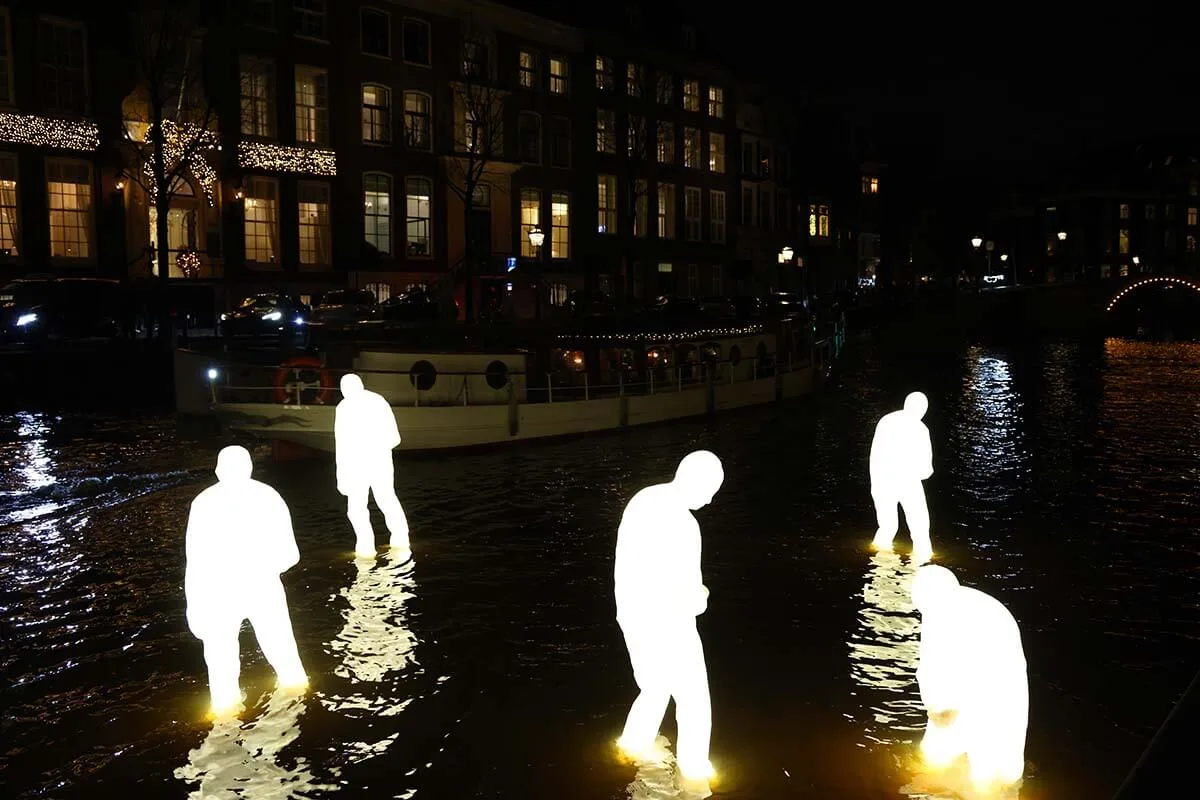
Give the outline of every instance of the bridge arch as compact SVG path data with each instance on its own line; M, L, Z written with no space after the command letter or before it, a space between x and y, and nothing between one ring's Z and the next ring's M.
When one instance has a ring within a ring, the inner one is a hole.
M1148 276L1140 278L1124 286L1111 297L1106 306L1106 312L1111 312L1127 295L1147 286L1179 286L1188 288L1200 295L1200 282L1185 276L1165 275L1167 276Z

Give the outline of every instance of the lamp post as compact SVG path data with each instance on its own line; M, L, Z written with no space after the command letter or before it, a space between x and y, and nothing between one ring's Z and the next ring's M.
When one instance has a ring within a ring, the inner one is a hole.
M545 235L541 228L535 224L528 232L528 238L531 245L535 250L537 255L537 259L540 263L542 253L541 248L544 243ZM535 296L535 319L540 321L541 317L541 297L540 264L539 268L533 277Z
M981 236L975 236L970 241L973 248L977 253L984 242ZM979 291L981 279L978 273L977 268L973 268L973 271L976 271L976 279L974 282L976 291Z

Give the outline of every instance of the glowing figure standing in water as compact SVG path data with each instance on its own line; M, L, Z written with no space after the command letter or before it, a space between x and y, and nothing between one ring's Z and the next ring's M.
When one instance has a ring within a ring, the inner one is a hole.
M1019 781L1024 773L1024 750L1028 718L1028 687L1027 670L1019 628L1011 613L997 600L978 590L961 586L953 574L942 566L928 565L917 570L912 589L913 602L922 617L917 681L929 720L921 748L926 763L935 768L946 768L960 755L966 753L972 781L979 791L1009 786Z
M930 519L922 482L933 474L931 442L928 430L922 420L928 408L928 401L924 393L914 392L906 397L903 409L883 416L877 424L870 451L870 479L878 526L873 545L880 550L890 550L899 525L897 506L902 506L913 544L913 558L918 564L930 560L933 554L930 536Z
M626 642L639 693L631 709L617 746L635 759L653 755L658 730L671 698L675 699L678 734L677 766L684 779L705 781L714 775L708 756L711 727L711 704L702 644L695 619L707 609L708 590L701 581L701 532L692 512L709 504L724 478L720 460L710 451L695 451L680 461L673 482L651 486L638 492L628 504L619 525L614 571L617 618Z
M393 411L386 399L377 393L365 389L361 377L348 373L339 381L343 397L336 407L334 427L338 492L347 497L348 507L347 514L356 536L356 554L362 558L376 555L376 550L368 503L369 496L373 494L376 502L383 514L390 534L390 545L402 551L410 551L409 528L406 516L395 492L392 450L402 442Z
M203 642L209 677L212 711L219 717L234 713L241 702L239 632L243 621L249 619L264 654L276 672L282 689L301 689L308 681L299 657L280 575L300 560L287 504L273 488L251 478L253 462L247 449L234 445L219 452L215 471L219 482L201 492L191 504L186 534L185 592L189 630Z

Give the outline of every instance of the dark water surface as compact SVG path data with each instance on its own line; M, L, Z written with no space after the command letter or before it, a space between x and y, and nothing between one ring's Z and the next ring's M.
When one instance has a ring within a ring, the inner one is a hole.
M929 394L936 475L928 482L935 550L964 583L991 592L1011 608L1023 629L1031 683L1030 766L1022 799L1110 797L1195 671L1199 658L1197 487L1200 477L1200 345L1109 342L947 348L915 355L864 342L852 347L836 384L820 397L693 422L491 452L401 459L397 485L412 525L416 564L358 565L330 463L275 465L260 460L256 476L275 485L291 506L303 559L284 577L300 648L314 685L301 700L272 694L273 678L249 632L243 635L243 683L249 705L240 725L205 723L206 684L201 648L186 629L183 611L183 533L187 504L210 479L216 445L178 442L169 418L124 419L20 414L0 417L0 791L3 797L196 797L659 798L676 796L662 775L619 764L611 748L636 691L613 611L611 575L615 528L624 503L642 486L668 478L689 449L708 447L724 458L728 481L711 506L700 512L710 610L701 618L714 704L713 760L721 774L718 798L886 798L903 796L923 718L914 680L917 624L902 584L911 571L903 532L897 556L867 552L874 526L866 478L867 449L874 421L916 388Z

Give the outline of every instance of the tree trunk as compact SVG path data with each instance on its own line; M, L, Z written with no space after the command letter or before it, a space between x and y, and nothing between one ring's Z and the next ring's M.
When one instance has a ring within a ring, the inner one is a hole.
M158 273L156 285L158 300L158 341L166 346L172 344L174 333L170 310L170 300L168 296L169 271L168 217L170 205L169 188L166 184L165 142L162 122L164 117L162 102L154 99L151 106L152 118L152 163L153 181L156 188L153 200L156 211L156 242L155 255Z
M473 185L466 185L464 193L464 247L463 270L464 292L464 322L469 326L475 322L474 268L475 247L473 243L472 218Z

